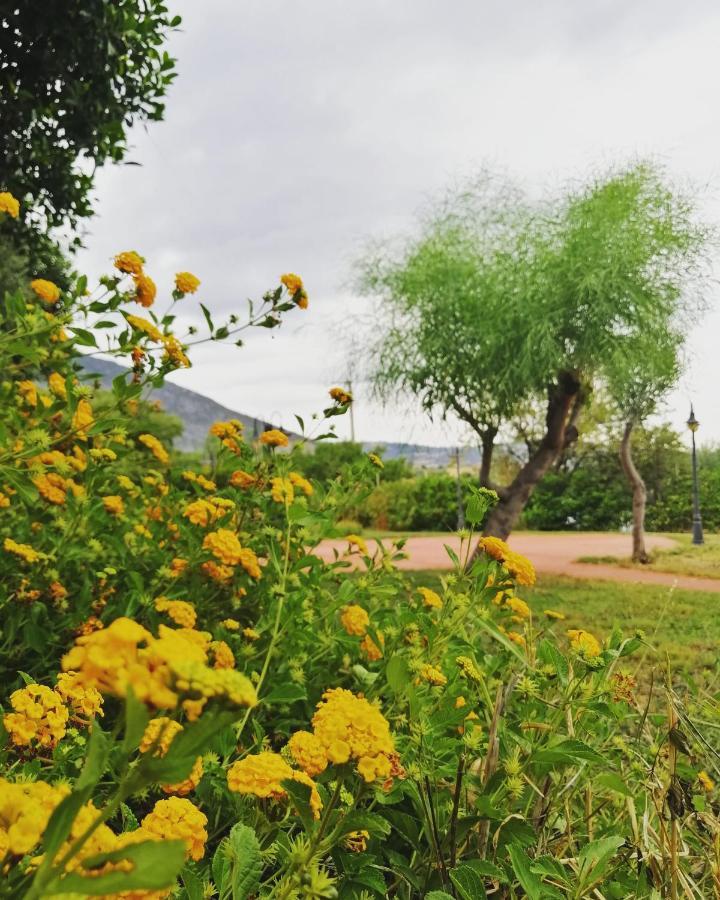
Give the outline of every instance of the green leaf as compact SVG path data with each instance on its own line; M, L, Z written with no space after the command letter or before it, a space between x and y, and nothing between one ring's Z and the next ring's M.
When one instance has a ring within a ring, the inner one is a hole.
M578 861L580 865L578 876L581 885L588 888L592 883L601 880L611 861L619 847L625 843L625 838L620 835L610 835L587 844L581 849L578 855Z
M435 890L425 893L425 900L454 900L454 898L449 894L443 891Z
M244 900L256 892L259 885L263 866L260 846L254 830L248 826L238 823L231 830L225 846L225 854L229 868L229 877L233 900Z
M203 879L190 869L185 867L181 874L181 880L187 894L187 900L204 900L205 895Z
M311 830L314 823L314 819L310 804L311 790L310 786L301 782L290 779L284 779L281 783L282 787L287 793L290 798L295 809L307 831Z
M531 867L531 862L524 848L517 844L513 844L508 847L508 854L515 874L520 884L530 900L541 900L549 895L543 891L543 886L539 877L532 872Z
M391 825L384 816L369 812L357 811L344 816L338 834L338 838L355 831L364 830L368 832L371 838L389 835L391 830Z
M149 714L145 704L136 698L133 691L129 687L125 701L125 731L122 746L123 751L127 754L137 749L148 724Z
M391 690L396 694L403 694L410 681L410 673L409 666L405 658L396 654L390 658L386 667L386 680Z
M470 865L461 865L449 871L450 877L457 890L460 900L486 900L487 895L484 886L482 877Z
M172 887L184 864L186 847L184 841L147 841L125 847L113 852L88 858L82 862L80 869L61 878L55 879L45 890L44 895L75 892L94 896L138 889L149 889L158 890ZM108 862L128 861L132 866L131 870L116 871L103 875L85 877L79 872L101 866Z
M92 332L75 326L68 326L70 331L73 333L73 339L74 343L83 346L97 347L96 339Z
M596 776L594 780L594 784L625 796L634 797L634 792L619 775L611 772L607 772Z
M238 719L237 712L211 712L204 715L196 722L188 726L174 738L166 755L162 757L144 757L141 763L147 776L154 781L162 783L177 783L188 776L197 758L208 748L211 739L224 728Z
M532 755L532 763L555 764L575 764L583 762L608 763L605 757L583 742L575 739L567 739L553 746L540 749Z
M541 662L552 667L557 673L563 685L568 684L569 672L569 665L564 655L548 639L542 639L537 646L537 659Z
M214 326L212 318L210 313L206 306L201 303L200 302L200 306L209 329L211 333L214 331Z
M82 790L76 790L63 799L53 812L49 820L43 836L43 848L46 857L52 859L69 834L73 823L80 809L90 797L92 788L87 787Z
M111 741L95 720L92 725L84 764L80 774L75 783L75 790L81 791L86 788L94 788L100 780L107 766L111 747Z
M277 687L264 697L262 699L263 704L272 705L290 704L297 701L307 699L307 693L305 688L301 685L290 683L286 683Z

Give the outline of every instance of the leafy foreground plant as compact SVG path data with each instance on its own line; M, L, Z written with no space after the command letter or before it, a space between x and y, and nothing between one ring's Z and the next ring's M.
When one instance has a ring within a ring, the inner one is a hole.
M198 288L197 278L180 272L168 314L141 318L126 310L131 301L151 309L156 294L138 254L122 253L99 295L87 296L83 281L67 296L47 282L35 283L38 305L6 296L0 342L2 382L0 476L2 659L5 697L0 806L2 897L358 898L609 897L711 896L716 889L718 850L713 781L716 756L669 685L667 717L650 714L621 665L642 641L613 634L604 646L587 630L565 631L552 609L538 623L517 591L534 583L533 566L498 539L482 538L483 554L467 569L473 533L463 533L463 552L439 591L413 586L395 566L403 545L368 547L359 536L348 535L348 552L326 564L310 550L333 528L334 512L374 484L375 456L354 464L349 485L337 480L324 490L295 472L286 434L269 430L251 447L236 421L213 425L213 467L183 472L155 434L127 438L123 426L146 387L185 363L194 335L177 335L176 304ZM115 380L115 407L97 415L76 366L77 346L94 347L105 333L104 352L132 357L133 373ZM298 276L285 276L244 323L276 328L283 314L308 305ZM495 500L490 491L475 491L466 518L476 530ZM320 422L346 411L353 398L335 388ZM209 339L225 339L240 327L236 316L218 329L204 308Z

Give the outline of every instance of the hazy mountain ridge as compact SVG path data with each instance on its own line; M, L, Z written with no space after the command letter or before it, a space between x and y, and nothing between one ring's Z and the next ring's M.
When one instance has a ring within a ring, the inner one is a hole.
M214 422L235 418L243 422L246 436L253 438L269 428L279 426L240 413L190 389L167 382L160 388L154 388L149 396L160 403L165 411L180 418L183 423L183 432L174 442L175 447L181 451L190 452L202 450L208 434L208 429ZM381 446L385 459L405 457L414 467L445 468L454 460L455 449L451 447L438 447L396 442L363 442L363 448L370 452ZM98 377L103 388L111 390L113 378L129 369L114 362L94 357L84 357L81 362L85 371ZM462 451L462 465L479 465L479 454L475 448L467 448ZM292 439L299 440L301 435L286 431Z

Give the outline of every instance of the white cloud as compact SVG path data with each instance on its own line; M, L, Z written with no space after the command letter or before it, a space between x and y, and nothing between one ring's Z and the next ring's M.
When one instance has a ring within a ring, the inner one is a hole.
M712 185L717 179L720 132L717 101L720 10L711 2L593 0L537 2L403 0L356 3L319 0L188 1L173 5L184 17L183 31L172 38L180 75L169 95L166 122L135 132L133 158L143 166L105 169L98 178L98 210L80 264L97 276L116 250L135 247L148 258L151 275L166 288L178 267L194 270L203 279L202 300L227 313L273 284L282 271L301 271L312 295L310 310L294 313L280 332L254 334L243 350L204 348L195 353L196 367L172 378L243 412L279 416L285 424L322 406L328 385L345 374L340 351L350 314L364 306L347 288L351 261L366 237L395 234L411 228L418 209L450 180L486 161L498 163L538 190L605 162L654 154L676 175ZM671 402L667 417L682 424L691 396L704 426L700 435L720 441L720 314L714 312L689 338L692 367ZM385 412L371 403L359 385L356 421L360 438L442 443L458 439L457 426L431 425L412 405ZM717 195L706 193L707 215L720 219Z

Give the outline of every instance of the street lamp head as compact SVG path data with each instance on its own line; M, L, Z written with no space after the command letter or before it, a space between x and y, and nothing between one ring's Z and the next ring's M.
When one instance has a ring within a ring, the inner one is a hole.
M689 418L686 423L690 431L694 433L698 430L700 424L698 420L696 419L692 405Z

